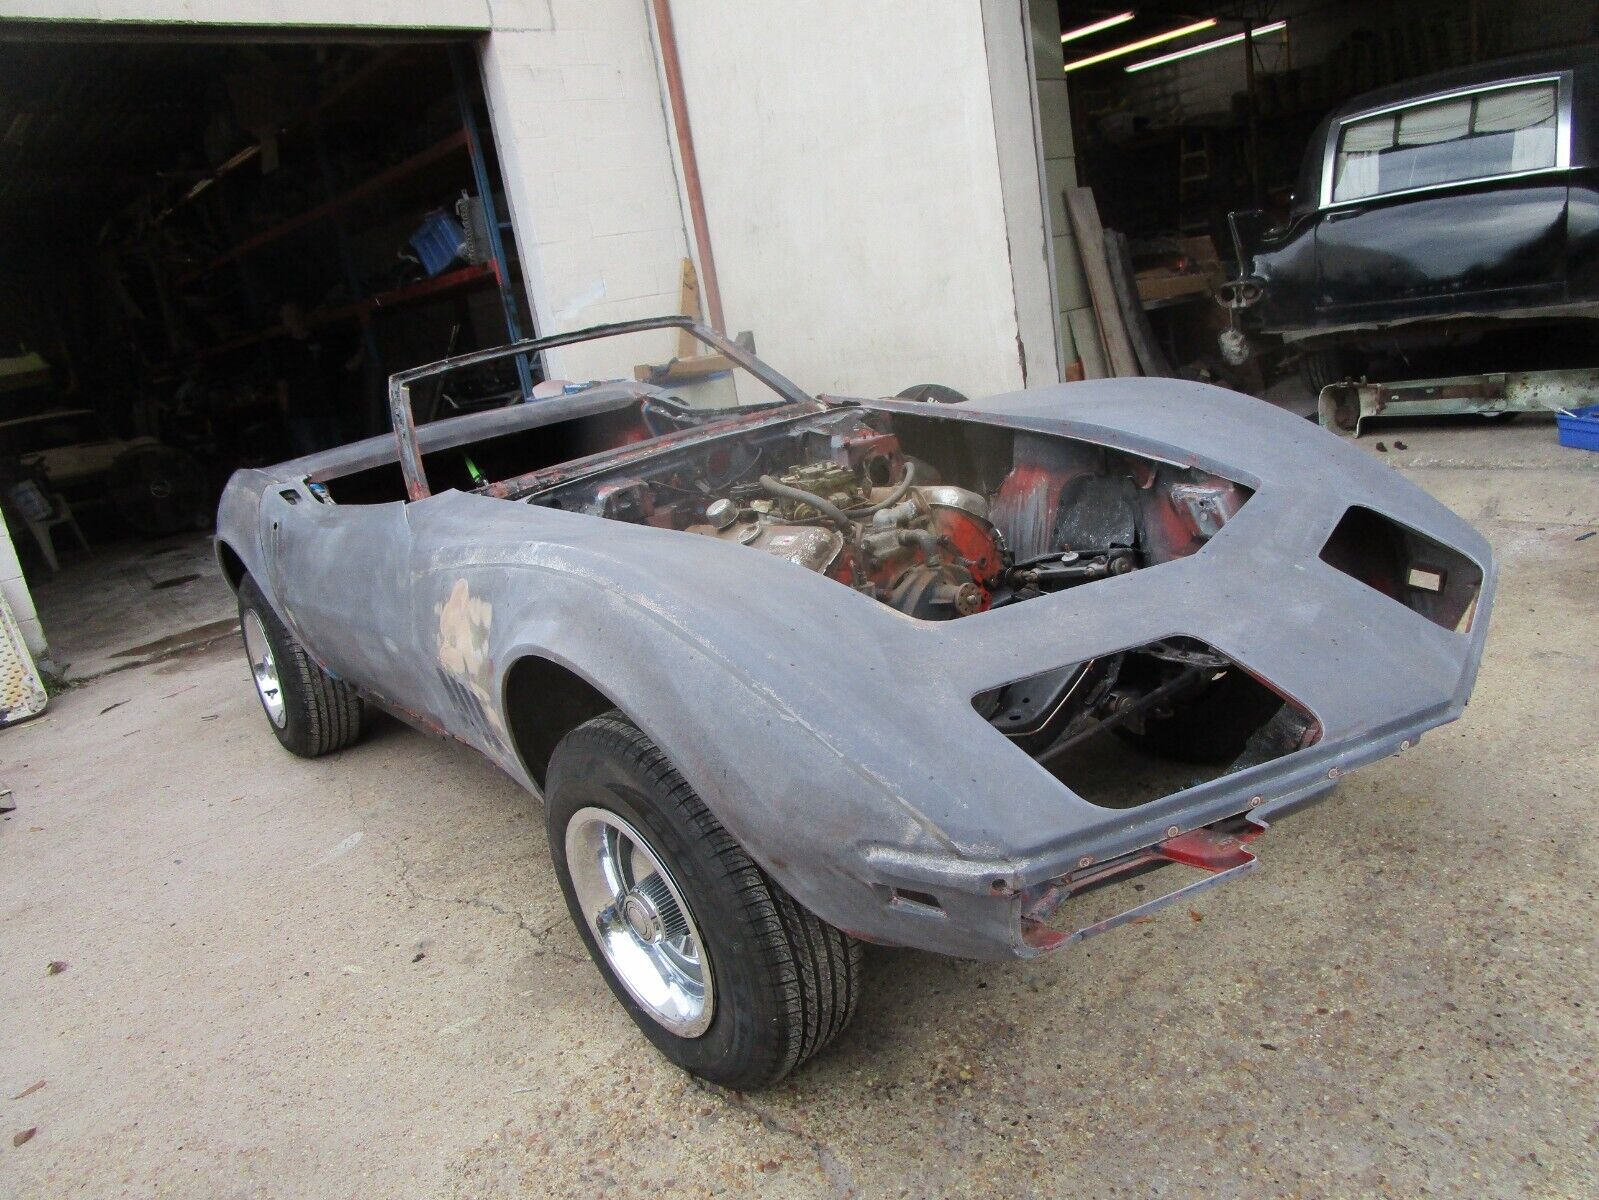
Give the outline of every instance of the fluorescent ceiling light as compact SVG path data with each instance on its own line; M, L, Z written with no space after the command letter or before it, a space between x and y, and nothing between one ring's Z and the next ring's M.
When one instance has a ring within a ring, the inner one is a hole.
M1065 64L1063 69L1068 72L1090 66L1213 27L1218 23L1215 17L1197 22Z
M1191 56L1242 42L1245 38L1246 34L1241 32L1218 39L1192 46L1127 66L1124 71L1131 73L1162 65ZM1255 28L1252 32L1252 37L1256 38L1284 30L1287 23L1285 19Z
M1062 33L1060 39L1063 44L1071 41L1090 36L1130 21L1134 18L1134 12L1128 11Z

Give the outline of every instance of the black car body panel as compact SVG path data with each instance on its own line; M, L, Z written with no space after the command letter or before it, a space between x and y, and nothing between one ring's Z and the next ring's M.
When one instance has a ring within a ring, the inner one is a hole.
M1295 341L1337 342L1384 325L1491 318L1599 317L1599 52L1591 48L1501 60L1367 93L1348 102L1325 118L1310 142L1288 221L1274 228L1263 212L1237 212L1230 217L1242 280L1252 284L1251 322L1257 329Z

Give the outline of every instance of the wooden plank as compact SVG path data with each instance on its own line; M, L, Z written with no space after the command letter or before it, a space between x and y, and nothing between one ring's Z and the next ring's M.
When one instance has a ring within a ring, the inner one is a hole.
M635 380L659 383L698 379L732 370L735 366L732 360L720 354L711 354L673 359L669 364L639 364L634 367Z
M1180 296L1212 291L1212 281L1210 275L1197 273L1182 273L1158 270L1139 273L1136 278L1137 292L1142 301L1168 300Z
M1213 239L1208 235L1179 238L1179 246L1183 255L1199 266L1219 266L1220 260Z
M1091 189L1084 187L1064 188L1064 198L1083 265L1092 303L1100 329L1110 373L1115 377L1139 375L1137 359L1121 315L1104 250L1104 233Z
M692 259L684 257L681 264L679 312L698 321L701 316L697 275ZM676 357L680 359L692 358L706 348L689 330L682 329L678 332Z
M1106 259L1117 298L1119 311L1129 335L1143 375L1170 377L1176 375L1155 336L1139 297L1131 252L1125 236L1112 228L1104 231Z

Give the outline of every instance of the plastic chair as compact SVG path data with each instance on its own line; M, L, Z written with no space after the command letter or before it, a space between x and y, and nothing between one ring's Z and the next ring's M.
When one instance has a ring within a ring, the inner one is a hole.
M65 499L57 493L47 492L34 480L25 480L13 485L9 492L12 502L39 546L52 572L59 572L60 568L52 531L56 526L67 525L86 552L90 546Z

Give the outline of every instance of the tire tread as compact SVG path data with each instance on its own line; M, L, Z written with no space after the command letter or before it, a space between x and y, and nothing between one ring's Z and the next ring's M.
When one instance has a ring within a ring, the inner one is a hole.
M653 741L624 716L614 710L587 721L567 737L594 740L632 762L655 785L656 793L699 836L740 899L742 911L738 916L747 926L757 952L767 959L778 1013L778 1052L754 1085L773 1084L825 1048L850 1023L860 987L861 943L803 908L747 854L720 824Z
M285 702L295 705L301 737L293 737L288 730L274 730L286 748L303 757L319 757L345 748L358 739L364 726L365 704L353 687L320 668L267 602L254 580L246 576L239 589L241 616L246 607L255 609L267 629L283 686Z

